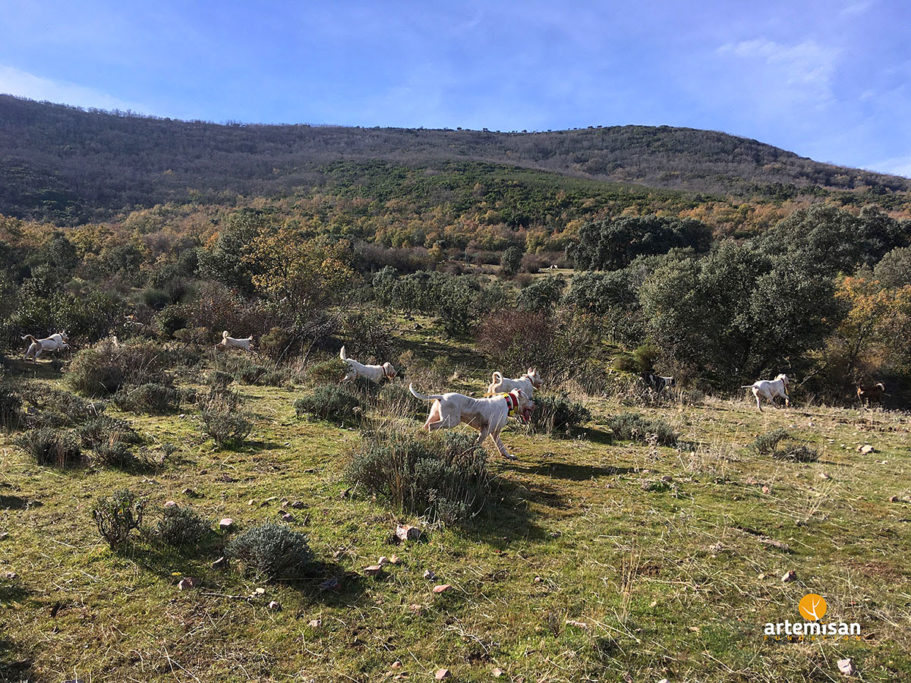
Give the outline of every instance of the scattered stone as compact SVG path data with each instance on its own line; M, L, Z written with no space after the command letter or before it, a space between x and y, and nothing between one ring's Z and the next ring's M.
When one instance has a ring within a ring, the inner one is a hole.
M163 507L168 508L177 507L177 503L173 500L169 500L165 502Z
M388 560L390 564L396 565L400 564L401 560L399 559L397 555L393 554Z
M762 493L765 494L770 494L771 490L767 485L763 485L761 489Z
M762 544L769 546L788 552L791 550L788 544L777 540L765 537L759 539Z
M212 562L211 567L215 569L220 569L226 567L227 563L226 558L223 556Z
M351 487L347 488L340 494L340 499L344 499L348 498L351 492Z
M839 670L843 675L848 676L852 676L856 671L852 661L849 657L844 659L838 660L837 665Z
M263 500L265 501L261 504L267 504L272 502L278 499L278 497L276 496L271 496Z
M323 620L316 618L318 619L313 619L308 622L308 626L311 628L317 628L321 627L322 621Z
M380 556L377 563L380 567L384 566L384 565L389 563L389 559L388 558L384 556Z
M378 564L369 566L364 569L364 573L369 576L377 576L382 573L383 569L382 570L382 565Z
M400 660L396 660L389 666L393 669L398 669L402 668L403 664Z
M290 507L296 509L301 509L305 507L304 503L298 500L297 500L290 503Z
M868 454L875 451L873 446L869 444L865 444L861 446L856 449L863 454Z
M397 525L396 527L395 534L397 539L402 542L409 541L416 541L420 539L422 535L422 531L416 527L408 525Z
M502 669L498 668L494 668L491 672L491 673L494 678L498 678L502 677L504 673Z
M544 579L540 576L535 576L534 579L534 583L541 583L543 580Z
M178 588L183 591L184 590L188 590L196 587L196 579L190 577L186 577L181 580L178 584Z
M411 604L409 607L410 611L416 614L420 614L423 610L424 609L422 605L418 604Z
M332 577L319 584L319 588L324 591L333 590L339 590L341 585L339 579L336 577Z
M822 472L820 473L819 474L819 478L825 480L830 480L831 476L826 473Z
M433 588L433 593L437 594L441 594L450 590L453 587L449 584L441 584L443 585L438 585Z
M673 481L673 477L669 475L666 475L662 476L661 480L665 482L671 482Z
M183 489L182 493L190 497L197 497L200 495L193 489L188 487L184 489Z
M708 550L714 554L718 554L724 550L724 545L720 542L718 542L709 546Z
M259 587L255 589L254 594L257 595L264 595L266 591L265 588Z
M790 570L783 575L781 580L786 583L795 581L797 579L797 575L794 570Z
M274 611L280 611L282 608L280 603L276 601L273 600L268 603L268 609Z
M894 496L890 496L889 501L891 503L899 502L899 498L898 497L893 495Z
M16 579L18 576L16 572L9 571L11 572L5 572L4 576L6 579L11 580Z
M431 570L427 569L423 574L423 578L427 580L434 580L436 577L435 573Z
M284 498L281 502L280 507L283 509L287 507L288 507L289 503L290 502L285 499Z
M767 576L763 573L760 573L757 577L758 580L764 580L766 577Z
M220 520L219 525L220 530L225 531L230 531L233 527L235 521L231 518L224 518Z
M285 522L289 522L289 523L294 521L294 516L291 514L287 512L281 512L281 517Z
M435 680L445 680L451 678L452 674L451 674L450 670L444 668L436 671L435 676Z
M8 538L9 537L9 533L7 532L0 532L0 540L4 540Z
M565 624L579 628L585 630L589 630L590 626L587 623L573 620L566 620Z

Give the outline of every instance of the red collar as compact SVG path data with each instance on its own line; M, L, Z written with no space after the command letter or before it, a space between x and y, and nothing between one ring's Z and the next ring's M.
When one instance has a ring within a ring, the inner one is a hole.
M519 406L518 398L511 393L507 393L504 397L507 403L508 408L509 412L513 412Z

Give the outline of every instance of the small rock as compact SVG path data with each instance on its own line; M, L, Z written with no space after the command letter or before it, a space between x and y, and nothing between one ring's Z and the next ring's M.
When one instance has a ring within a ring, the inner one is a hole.
M533 582L536 583L541 583L543 580L541 576L535 576Z
M296 509L301 509L305 507L304 503L300 501L297 500L290 503L290 507Z
M436 671L435 676L435 680L445 680L451 678L452 674L451 674L450 670L444 668Z
M396 565L400 564L401 560L399 559L397 555L393 554L388 560L390 564Z
M280 603L276 601L272 600L274 601L270 601L268 605L268 609L274 611L280 611L282 608Z
M231 518L222 518L219 523L219 528L223 531L228 531L232 529L235 521Z
M263 504L267 504L274 501L278 499L278 497L276 496L270 496L263 501Z
M724 546L720 541L708 547L709 551L714 554L718 554L724 550Z
M9 537L9 533L7 532L0 532L0 540L4 540Z
M289 503L287 500L282 500L280 507L283 509L287 507L288 507Z
M317 618L318 619L313 619L308 622L308 626L312 628L318 628L322 625L322 620Z
M757 576L758 581L759 580L764 580L766 577L767 576L763 573L762 573Z
M795 581L797 579L797 575L794 570L790 570L783 575L781 580L786 583Z
M376 564L378 565L373 565L369 566L364 569L364 573L369 576L377 576L382 573L382 565Z
M422 531L416 527L408 525L397 525L395 532L396 537L398 540L403 542L408 541L416 541L420 539L422 535Z
M427 569L423 574L423 578L429 580L434 580L436 577L435 573L431 570Z
M294 521L294 516L291 514L287 512L281 512L281 517L285 522L289 522L289 523Z
M822 472L818 474L820 479L827 480L831 479L831 476L826 473Z
M418 604L411 604L409 607L410 611L416 614L420 614L423 610L424 609L422 605Z
M218 569L223 568L227 565L226 558L223 556L211 563L211 568Z
M342 491L341 495L340 493L340 499L344 499L348 498L351 492L351 488L349 487Z
M377 563L380 567L384 566L384 565L389 563L389 559L388 558L384 556L380 556Z
M441 594L450 590L453 587L449 584L441 584L443 585L438 585L433 588L433 593L437 594Z
M402 668L403 664L400 660L396 660L389 666L393 669L398 669Z
M852 676L856 671L852 661L849 657L844 659L838 660L837 665L839 670L843 675L848 676Z
M669 475L666 475L662 476L661 480L665 482L671 482L673 481L673 477Z
M178 588L181 590L188 590L196 587L196 579L190 577L186 577L181 580L178 584Z
M254 594L257 595L264 595L266 591L265 588L259 587L255 589Z
M863 454L868 454L875 451L874 446L867 444L864 445L858 448L858 451L862 453Z
M165 502L163 507L168 508L177 507L177 503L173 500L169 500Z
M199 494L193 489L188 487L184 489L183 489L182 493L190 497L197 497Z
M890 503L894 503L899 501L899 499L898 497L893 495L894 496L890 496L889 501Z
M493 670L492 668L491 674L494 678L498 678L502 677L504 673L502 669L498 668L494 668Z
M764 494L768 494L772 491L771 490L767 485L763 485L761 489L762 493Z
M255 499L250 499L247 504L249 505L247 506L252 506L256 503Z
M6 579L11 580L16 579L18 576L16 572L9 571L11 572L5 572L4 576Z

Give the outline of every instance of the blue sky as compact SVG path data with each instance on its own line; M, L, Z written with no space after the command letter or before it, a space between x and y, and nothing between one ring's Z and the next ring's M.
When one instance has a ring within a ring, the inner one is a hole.
M161 116L222 122L296 123L506 130L552 130L593 125L661 124L718 130L760 140L821 161L911 176L911 2L904 0L749 1L623 0L409 1L180 1L132 2L3 0L0 11L0 92L87 107L128 110Z

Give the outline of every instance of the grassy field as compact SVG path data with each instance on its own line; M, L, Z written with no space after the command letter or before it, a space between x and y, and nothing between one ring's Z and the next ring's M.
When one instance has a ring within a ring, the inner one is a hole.
M348 485L342 475L360 432L295 417L292 405L301 388L238 386L256 426L244 447L221 451L200 430L196 412L150 417L107 409L108 414L128 420L153 450L170 443L176 450L158 470L139 475L92 466L63 470L35 465L7 434L0 442L0 680L303 680L326 681L430 680L443 667L457 680L500 680L531 681L838 681L837 660L850 657L863 681L911 681L911 575L906 554L911 546L911 418L908 414L818 407L767 409L762 415L748 401L713 398L640 407L616 398L581 396L594 418L574 440L529 436L515 426L503 435L517 462L504 461L489 448L492 470L502 481L501 494L469 528L427 528L427 541L394 546L389 539L397 522L418 523ZM287 585L257 582L235 570L210 567L219 551L181 555L142 538L115 554L99 536L89 513L96 499L124 486L145 497L150 520L168 499L192 508L214 522L230 516L241 529L290 511L292 528L307 534L318 563L312 579ZM802 622L796 605L807 592L822 595L829 605L824 622L859 622L861 638L788 643L763 636L766 622ZM609 417L629 410L666 420L681 436L678 448L610 439ZM820 452L816 463L789 462L758 454L750 445L757 435L782 427ZM451 348L455 375L444 388L483 393L487 374L471 367L464 349ZM363 568L395 553L401 560L377 577L366 576ZM39 381L64 389L63 379L43 367ZM199 580L196 588L182 592L176 584L187 575ZM415 355L436 355L442 350L414 342ZM339 590L322 590L319 584L335 576ZM281 508L282 499L304 503L299 509ZM452 590L434 595L437 584L451 584ZM781 581L787 571L796 571L796 581Z

